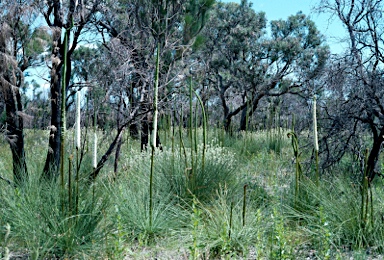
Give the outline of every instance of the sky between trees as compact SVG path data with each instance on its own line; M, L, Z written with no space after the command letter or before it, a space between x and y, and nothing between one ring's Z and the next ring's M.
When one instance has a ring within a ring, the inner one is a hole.
M345 30L339 20L327 13L318 13L315 9L319 4L321 0L253 0L249 1L253 4L253 9L257 12L264 11L268 20L269 21L281 19L285 19L291 15L295 14L300 11L307 15L309 15L313 21L315 21L316 25L320 31L326 38L332 53L341 53L347 47L345 43L342 42L346 36ZM221 2L231 2L240 3L242 0L224 0Z

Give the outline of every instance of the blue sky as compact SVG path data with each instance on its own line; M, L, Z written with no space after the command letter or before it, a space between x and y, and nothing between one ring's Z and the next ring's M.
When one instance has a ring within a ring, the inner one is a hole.
M337 17L333 17L329 14L318 14L313 11L314 7L319 4L320 0L249 0L253 5L252 7L258 12L262 11L266 13L268 21L280 19L285 19L289 16L295 14L301 10L304 14L309 15L316 24L321 33L326 37L327 41L331 48L331 53L338 53L343 52L345 44L339 43L347 35ZM224 2L233 2L240 3L242 0L221 0Z

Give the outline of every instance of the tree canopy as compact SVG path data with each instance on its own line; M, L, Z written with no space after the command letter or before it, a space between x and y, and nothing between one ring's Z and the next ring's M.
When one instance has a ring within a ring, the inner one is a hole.
M15 179L26 171L23 160L23 129L27 118L40 123L27 123L28 127L38 126L50 129L49 142L44 170L47 176L54 176L60 164L61 131L74 122L74 117L64 113L73 110L75 93L82 93L85 100L83 109L101 129L117 129L114 141L99 162L100 169L114 151L116 163L122 134L128 128L132 136L141 137L142 149L146 147L153 124L153 108L156 54L159 50L159 117L172 118L173 122L184 126L190 109L186 104L190 85L201 97L205 110L215 112L209 123L223 128L228 132L249 130L249 124L262 125L271 110L284 114L286 121L291 114L307 114L303 105L311 107L313 95L318 98L322 142L320 154L324 171L350 151L360 157L366 146L362 145L361 136L368 134L373 138L368 161L371 180L377 174L379 157L384 136L382 78L383 47L382 1L350 0L324 0L319 3L322 8L334 14L343 24L349 37L349 47L343 54L331 56L325 38L308 15L300 12L283 19L267 21L268 14L256 11L248 1L243 0L239 3L224 3L211 0L170 0L154 1L146 0L40 1L2 1L0 45L1 52L1 101L2 125L7 129L6 134L15 157L15 170ZM26 82L28 67L46 67L44 77L49 83L49 100L44 101L36 93L39 84L33 79L32 84ZM308 118L303 119L302 129L310 129ZM47 102L51 102L49 111L40 112ZM285 111L277 110L278 106L285 106ZM32 96L24 93L33 92Z

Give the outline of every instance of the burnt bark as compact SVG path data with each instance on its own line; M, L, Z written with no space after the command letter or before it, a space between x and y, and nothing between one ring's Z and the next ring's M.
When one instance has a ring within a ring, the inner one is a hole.
M130 137L131 137L135 139L139 139L140 136L138 123L136 122L132 123L129 127L129 129Z
M50 76L50 95L51 115L48 151L43 171L43 175L48 178L53 178L58 175L58 169L60 164L61 146L60 136L62 132L61 104L66 101L66 95L64 98L61 93L62 87L65 87L67 93L72 69L71 60L71 56L76 48L82 31L84 27L90 20L92 15L97 12L98 2L94 3L89 13L83 14L83 5L78 5L78 1L70 0L69 9L64 19L64 9L60 0L55 0L48 3L48 9L43 14L46 21L52 32L52 44ZM65 51L67 56L65 82L62 82L64 57ZM71 39L66 48L62 34L62 29L66 29L66 36ZM76 24L74 21L74 15L75 11L81 13L80 17L76 17ZM73 28L73 35L69 30Z
M377 171L375 170L381 151L382 144L384 141L384 136L383 138L384 132L384 127L382 127L380 133L378 134L374 134L373 142L372 147L369 154L366 167L366 171L368 178L369 182L371 182L377 174Z
M247 125L247 119L249 119L253 114L256 110L258 108L259 102L264 95L264 93L261 93L255 97L251 102L250 107L247 105L242 109L242 112L240 121L240 125L239 130L242 131L246 131Z
M22 111L21 96L18 88L11 85L4 81L1 83L5 99L6 119L6 136L11 150L13 163L13 170L14 182L17 184L22 182L27 176L27 167L25 159L24 145L23 124L23 119L21 115Z
M148 146L149 140L149 136L151 132L152 134L153 128L153 123L152 116L150 116L146 115L141 122L142 127L141 136L141 151L146 151ZM160 138L157 131L156 136L156 147L162 150L162 146L161 143Z
M45 177L52 178L58 175L58 170L60 163L60 145L61 147L60 133L62 125L61 124L61 103L64 100L61 96L61 92L62 66L63 46L61 43L61 29L57 27L54 31L54 42L60 43L52 49L52 66L51 71L50 94L51 115L49 139L49 144L45 164L43 171Z
M146 151L147 149L148 143L149 141L150 125L147 114L143 119L141 123L141 151Z
M16 185L20 184L28 175L24 147L24 138L23 131L24 127L23 116L23 110L20 89L23 83L23 71L27 69L29 65L29 60L23 53L21 59L19 53L17 52L19 44L25 44L19 40L23 37L23 32L20 30L21 20L18 12L10 8L9 13L4 16L0 17L0 65L0 90L4 99L5 119L6 131L5 136L10 148L12 154L13 172L13 178Z

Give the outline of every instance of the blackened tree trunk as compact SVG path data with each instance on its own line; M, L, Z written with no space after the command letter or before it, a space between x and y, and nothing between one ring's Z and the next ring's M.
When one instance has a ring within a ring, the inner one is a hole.
M50 86L51 120L50 124L49 145L47 155L43 172L45 177L52 178L58 175L58 169L60 164L61 146L61 141L60 136L62 132L61 104L66 101L66 97L63 97L61 93L62 87L65 87L67 93L70 80L71 71L72 67L71 62L71 56L76 48L79 41L79 38L85 25L89 23L94 14L98 12L99 1L92 2L86 9L82 1L69 0L68 10L61 0L48 1L46 8L43 12L45 20L52 31L52 46L50 76L51 77ZM65 82L62 81L64 75L62 71L64 60L64 54L66 51L66 69ZM66 35L71 41L65 44L62 34L64 28L66 32ZM73 35L69 30L72 29Z
M58 168L60 164L60 150L61 142L60 138L61 122L61 101L62 103L61 92L61 64L52 64L52 70L54 75L51 79L50 91L51 115L49 139L49 146L46 159L45 164L43 171L46 177L51 178L58 175ZM58 52L52 54L59 56Z
M227 103L225 94L231 83L230 83L227 85L223 85L223 79L221 75L218 75L218 87L220 91L220 97L221 103L223 110L223 126L225 131L228 132L229 132L231 125L232 118L229 114L230 111L228 106Z
M129 127L130 138L131 137L135 139L138 139L139 137L139 127L137 122L133 122Z
M384 7L383 1L379 0L366 1L362 0L347 1L323 0L319 9L326 10L337 16L344 26L348 35L349 49L344 57L341 56L334 60L333 70L329 72L331 89L335 89L342 94L341 102L337 104L338 114L337 118L333 118L333 124L337 123L341 125L338 135L340 140L346 139L344 146L336 142L333 153L343 155L344 151L340 151L340 147L344 150L349 146L349 140L356 136L359 141L365 140L361 143L365 143L366 129L372 136L372 144L364 170L368 177L370 183L378 173L375 169L380 156L382 144L384 140L384 103L383 73L382 66L383 62L382 45L383 36L382 31L383 18L382 11ZM363 146L358 141L354 146L358 149ZM332 81L336 74L339 80L334 83ZM356 125L358 126L359 132L355 133ZM348 135L345 134L345 129L349 129ZM345 63L340 63L341 60L345 60ZM348 96L346 103L344 97ZM335 84L338 88L331 85ZM346 89L342 86L348 86ZM342 138L345 136L349 138Z
M13 169L14 181L17 183L21 183L27 176L27 166L25 160L24 144L23 127L23 119L21 115L22 110L21 97L18 87L13 86L4 80L2 80L1 85L3 92L5 100L6 116L6 137L11 149L13 164Z
M147 150L149 139L150 127L150 125L147 114L142 120L141 125L141 151L143 151Z
M55 13L55 17L53 22L51 25L53 29L52 32L53 45L51 59L52 63L51 67L50 94L51 116L49 131L50 129L49 138L49 144L45 164L43 171L45 177L51 179L58 175L59 171L58 171L60 163L60 153L61 141L60 137L62 125L61 118L61 103L67 99L61 95L62 91L62 80L63 74L62 74L64 50L64 43L62 37L62 32L63 24L62 17ZM55 12L60 12L61 8L60 3L55 3L54 8ZM70 64L70 59L68 59L67 65ZM68 85L66 81L64 86Z
M141 151L145 151L147 149L149 141L149 137L150 133L152 133L154 128L153 127L153 122L152 115L146 115L141 122L142 129L141 132ZM158 130L156 133L156 147L162 150L162 147L159 135L158 134Z
M258 107L260 101L263 96L264 98L265 93L263 92L262 92L259 94L254 98L253 99L249 105L249 106L247 105L243 108L240 121L240 126L239 130L242 131L246 131L247 125L247 121L254 113Z
M382 127L380 133L376 135L377 131L373 131L374 134L372 147L369 154L367 163L366 167L366 171L368 178L369 182L371 182L375 176L376 176L377 172L375 169L381 152L382 143L384 142L384 127Z
M27 168L25 160L24 144L22 107L21 96L19 89L23 82L23 72L28 66L28 60L24 55L19 63L18 58L20 55L17 51L18 44L23 44L19 40L22 36L20 28L20 19L15 18L21 14L10 7L8 16L2 17L0 15L0 90L4 99L6 131L5 135L11 150L13 163L13 168L14 182L17 184L21 183L27 176ZM11 20L17 20L15 22Z

